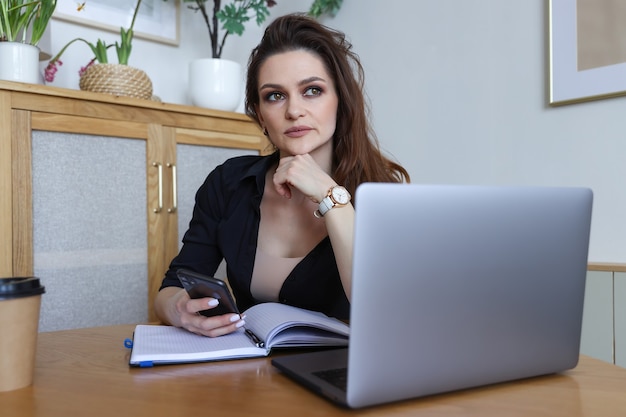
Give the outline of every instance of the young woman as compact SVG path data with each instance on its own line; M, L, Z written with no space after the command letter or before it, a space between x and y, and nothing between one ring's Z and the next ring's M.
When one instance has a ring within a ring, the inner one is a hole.
M299 14L291 14L279 18L269 25L259 45L252 51L248 65L246 92L246 113L256 121L276 149L270 156L246 156L230 159L211 172L197 194L193 217L183 240L183 247L170 266L156 300L156 313L163 322L211 337L230 333L245 324L245 316L230 314L207 318L196 313L217 305L217 300L210 298L190 300L176 277L176 270L184 268L208 275L214 274L222 260L226 261L228 278L240 311L260 302L275 301L317 311L343 319L348 319L351 282L354 212L352 197L358 185L364 182L409 182L409 175L403 167L383 156L368 122L367 106L363 93L364 78L362 66L343 33L324 26L313 19Z

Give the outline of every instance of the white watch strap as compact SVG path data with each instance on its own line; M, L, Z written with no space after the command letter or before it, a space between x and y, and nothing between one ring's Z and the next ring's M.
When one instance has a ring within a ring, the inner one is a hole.
M318 209L320 216L324 216L329 210L333 208L335 204L333 202L329 196L326 196L320 203Z

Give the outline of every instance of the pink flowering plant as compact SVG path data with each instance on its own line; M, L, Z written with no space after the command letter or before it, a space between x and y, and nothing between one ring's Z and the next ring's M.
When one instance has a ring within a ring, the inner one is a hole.
M88 45L94 54L94 58L85 66L79 70L79 76L82 76L87 69L96 62L101 63L108 63L108 49L115 46L119 64L128 66L128 62L132 48L133 30L137 14L142 0L138 0L135 7L131 24L129 29L120 28L120 34L121 40L112 44L108 44L99 38L95 44L93 44L82 38L75 38L64 46L57 55L50 60L45 70L44 75L46 82L53 82L59 66L64 65L60 58L68 47L75 42L82 42Z

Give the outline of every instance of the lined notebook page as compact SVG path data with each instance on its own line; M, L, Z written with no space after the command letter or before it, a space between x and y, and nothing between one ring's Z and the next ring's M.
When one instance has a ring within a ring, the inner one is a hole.
M301 309L287 305L278 303L264 303L253 306L246 311L246 327L252 331L268 345L267 338L272 336L278 330L287 327L285 324L291 324L298 323L305 325L331 330L341 334L347 335L349 332L349 327L345 324L333 318L328 317L322 313Z
M207 360L230 356L251 355L262 356L266 355L265 349L255 347L249 338L242 330L223 336L211 338L194 334L183 329L171 326L147 325L137 325L135 331L133 348L131 356L131 364L135 361L172 361Z

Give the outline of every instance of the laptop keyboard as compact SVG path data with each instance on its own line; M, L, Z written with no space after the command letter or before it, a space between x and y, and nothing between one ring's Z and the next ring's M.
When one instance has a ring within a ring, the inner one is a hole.
M345 392L347 388L347 367L342 367L344 368L339 368L313 372L313 376L314 375L336 387Z

